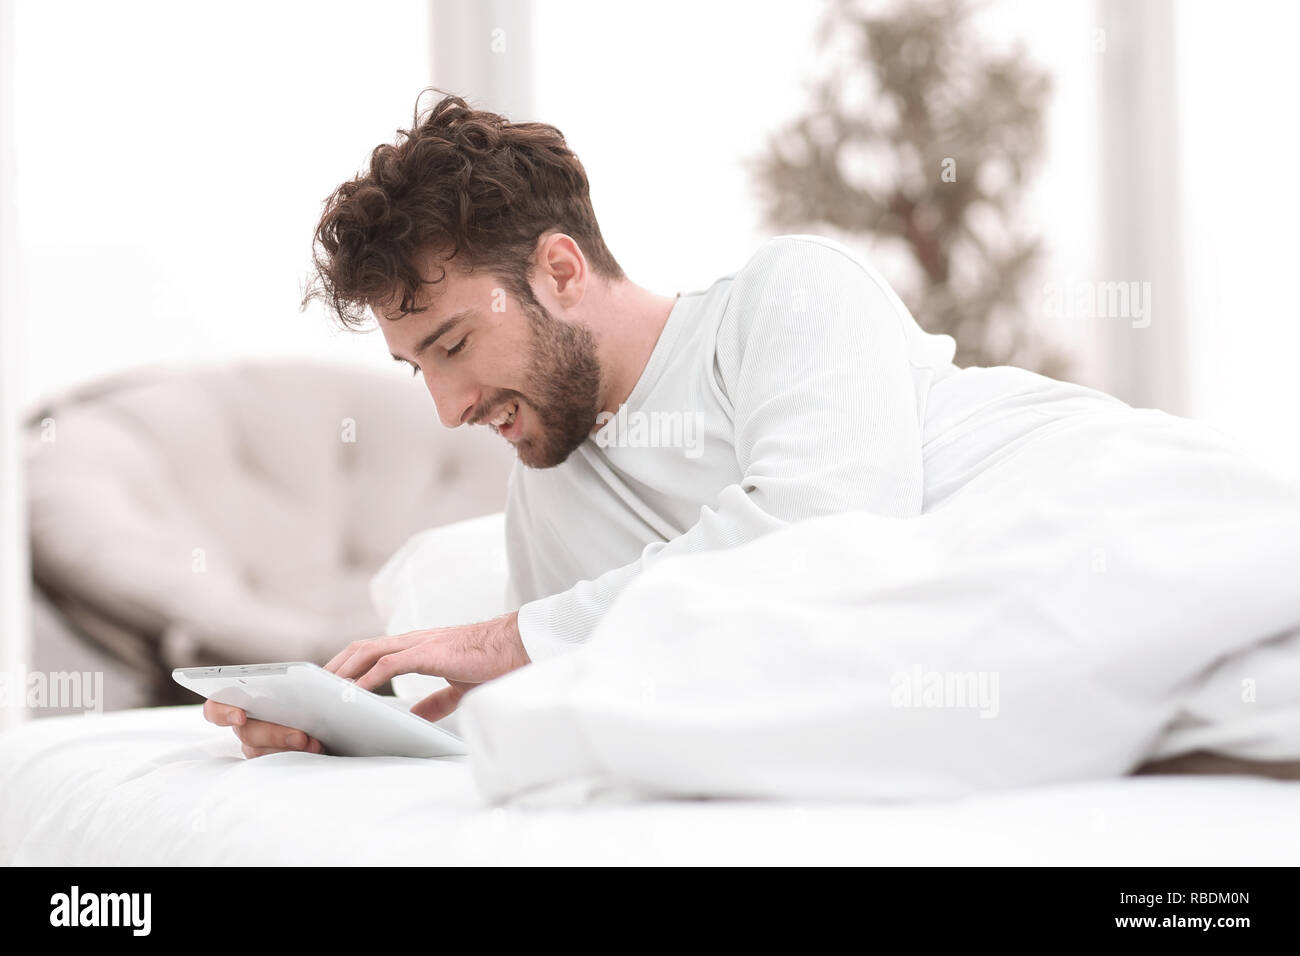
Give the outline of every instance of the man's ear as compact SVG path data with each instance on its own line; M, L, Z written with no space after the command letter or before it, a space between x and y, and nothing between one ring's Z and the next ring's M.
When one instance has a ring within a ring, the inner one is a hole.
M590 274L585 257L576 241L565 233L553 232L539 237L536 255L534 276L543 283L544 290L563 307L570 308L577 305L584 297Z

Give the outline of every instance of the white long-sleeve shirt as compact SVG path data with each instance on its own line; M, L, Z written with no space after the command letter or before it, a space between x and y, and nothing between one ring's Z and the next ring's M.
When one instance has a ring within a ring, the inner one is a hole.
M831 240L813 236L784 236L768 240L740 270L702 291L679 295L641 376L621 411L556 468L530 469L516 463L509 484L506 523L509 570L508 607L518 607L520 636L531 659L538 660L581 646L625 586L651 564L677 555L737 546L786 525L824 514L860 511L907 517L936 506L1035 429L1081 405L1119 401L1106 395L1009 367L957 369L953 338L924 332L877 271Z

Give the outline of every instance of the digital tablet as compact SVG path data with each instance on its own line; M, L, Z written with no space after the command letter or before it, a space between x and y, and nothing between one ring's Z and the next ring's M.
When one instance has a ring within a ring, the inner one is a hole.
M303 662L176 668L172 674L174 681L208 699L242 708L250 717L292 727L318 739L330 754L345 756L386 756L435 757L467 754L463 740L449 730L412 713L397 699L379 696L315 664Z

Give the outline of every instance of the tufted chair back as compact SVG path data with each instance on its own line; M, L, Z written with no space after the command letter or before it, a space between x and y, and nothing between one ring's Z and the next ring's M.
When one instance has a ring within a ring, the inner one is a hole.
M382 626L370 604L367 585L374 572L414 531L502 509L513 452L485 428L444 429L422 383L390 373L308 363L242 363L122 376L49 403L28 421L27 474L33 569L37 584L81 632L136 668L153 668L161 681L173 666L284 660L324 661L352 639L377 636Z

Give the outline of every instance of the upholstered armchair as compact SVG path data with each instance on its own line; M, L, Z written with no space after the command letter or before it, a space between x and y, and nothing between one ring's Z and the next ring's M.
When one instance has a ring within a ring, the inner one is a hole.
M59 669L57 647L81 646L134 680L147 704L189 700L168 679L174 666L284 660L325 661L349 641L383 633L367 589L373 573L415 531L502 509L513 454L507 445L485 429L444 429L422 384L394 373L319 364L265 362L131 373L48 402L28 422L27 478L33 575L38 600L36 656L46 669Z

